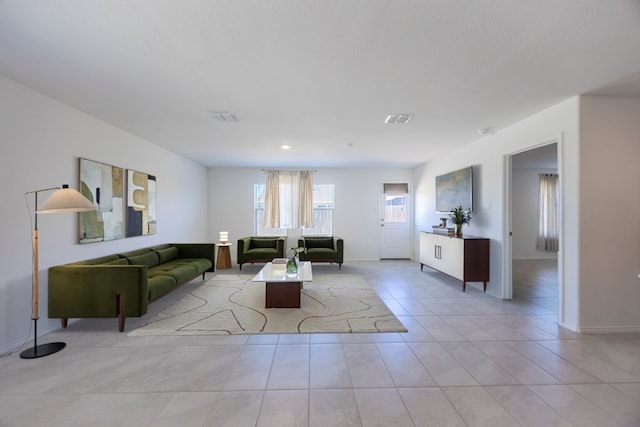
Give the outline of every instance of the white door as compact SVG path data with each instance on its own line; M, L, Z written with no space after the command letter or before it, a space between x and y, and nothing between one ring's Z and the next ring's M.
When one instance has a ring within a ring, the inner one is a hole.
M380 259L411 259L411 198L409 188L409 183L381 183L379 210L380 226Z

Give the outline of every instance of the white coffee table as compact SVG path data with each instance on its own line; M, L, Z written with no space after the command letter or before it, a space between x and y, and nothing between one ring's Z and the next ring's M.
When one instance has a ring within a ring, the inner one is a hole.
M298 266L298 270L297 274L287 274L284 264L275 265L269 261L252 280L252 282L265 282L265 308L300 308L300 292L303 286L303 282L309 282L313 280L312 273L311 262L300 262Z

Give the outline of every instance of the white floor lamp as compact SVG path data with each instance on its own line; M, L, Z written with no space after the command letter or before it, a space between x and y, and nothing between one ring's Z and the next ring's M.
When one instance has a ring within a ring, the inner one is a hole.
M35 214L34 229L32 234L33 252L32 289L32 319L34 323L34 346L20 353L20 357L26 359L38 358L55 353L63 349L67 345L62 342L49 343L40 345L37 344L37 321L39 317L38 293L39 287L38 258L39 254L38 233L38 214L57 213L83 212L95 210L96 206L79 192L69 188L66 184L61 187L55 187L37 190L25 194L35 194ZM56 190L45 202L39 210L38 208L38 193L52 190Z

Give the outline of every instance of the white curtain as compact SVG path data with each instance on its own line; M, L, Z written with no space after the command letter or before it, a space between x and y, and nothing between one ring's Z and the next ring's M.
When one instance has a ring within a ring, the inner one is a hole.
M264 220L263 226L267 228L280 228L279 203L280 205L279 176L279 171L275 170L267 170L265 173L265 197Z
M558 182L559 178L558 174L539 174L538 212L539 219L538 222L537 249L542 251L557 252L559 248L558 214L559 192Z
M264 227L293 229L303 227L313 227L312 182L312 172L307 170L297 171L289 171L267 170L265 174L265 204Z

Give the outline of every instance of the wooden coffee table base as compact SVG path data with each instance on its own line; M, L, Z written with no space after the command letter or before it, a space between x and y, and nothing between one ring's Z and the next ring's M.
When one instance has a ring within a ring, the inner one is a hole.
M265 308L300 308L300 300L301 296L300 291L302 288L302 282L295 282L266 282L265 303Z

